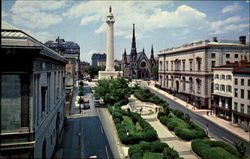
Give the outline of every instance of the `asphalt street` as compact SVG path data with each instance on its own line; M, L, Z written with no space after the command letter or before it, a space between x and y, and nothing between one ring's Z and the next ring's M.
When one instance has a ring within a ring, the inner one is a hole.
M81 114L79 113L79 109L75 106L73 101L71 115L67 120L67 123L65 127L65 130L63 142L63 158L87 158L91 156L95 156L98 158L114 158L113 154L111 150L100 120L98 115L97 110L94 106L93 96L91 92L90 87L85 86L85 97L89 98L90 105L90 109L86 110L82 110ZM75 96L74 99L75 101Z
M160 94L156 91L153 90L148 87L146 88L149 88L151 92L155 94L162 99L168 102L170 107L171 108L179 110L190 115L192 121L204 128L205 130L209 130L208 131L209 136L218 140L224 141L232 145L233 145L233 143L241 141L242 142L246 145L247 150L246 154L249 155L250 155L250 143L244 140L232 133L208 120L193 112L177 103L172 99L170 99ZM208 124L208 128L207 126Z

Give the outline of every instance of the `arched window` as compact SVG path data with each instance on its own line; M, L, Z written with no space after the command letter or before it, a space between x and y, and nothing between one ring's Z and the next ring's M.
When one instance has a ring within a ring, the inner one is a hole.
M198 94L201 93L201 81L198 77L196 80L197 86L197 92Z
M220 91L226 92L225 91L225 85L222 84L220 87Z
M228 92L232 92L232 87L229 85L226 86L226 91Z
M225 75L222 74L221 76L221 80L225 80Z
M185 77L182 78L183 86L183 91L187 90L186 89L186 84L185 86L186 80L185 82Z
M215 79L219 79L219 75L217 74L215 74Z
M219 84L215 84L215 90L219 90Z
M226 78L226 80L231 80L232 79L231 75L227 75Z
M191 76L189 79L189 90L191 94L193 91L193 80Z
M141 67L146 67L146 63L144 61L141 63Z

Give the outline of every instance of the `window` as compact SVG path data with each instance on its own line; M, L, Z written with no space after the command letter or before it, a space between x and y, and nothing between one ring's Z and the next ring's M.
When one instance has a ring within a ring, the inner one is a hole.
M182 61L183 65L183 71L185 71L185 60Z
M249 116L250 112L250 105L248 105L247 108L247 113Z
M189 62L190 64L190 71L192 71L192 66L193 60L191 58Z
M250 79L248 79L248 86L250 86Z
M240 112L243 113L244 113L244 104L241 104L241 107Z
M231 75L227 75L226 78L226 80L231 80Z
M231 61L226 61L226 64L229 64L230 62Z
M211 61L211 67L215 67L216 65L216 61Z
M241 98L244 99L244 89L241 89Z
M237 110L238 104L237 102L234 102L234 110L237 111L238 109Z
M211 55L211 58L215 58L216 56L215 52L214 54L213 52Z
M215 84L215 90L219 90L219 84Z
M46 93L47 87L42 86L41 89L41 95L42 99L41 100L42 112L46 111L45 110L45 103Z
M238 85L238 80L239 79L235 78L234 83L236 85Z
M232 92L232 87L229 85L227 85L227 92Z
M226 58L230 58L230 54L226 54Z
M235 88L234 95L236 97L238 97L238 89Z
M250 100L250 90L248 90L248 100Z
M166 66L166 70L168 71L168 61L165 62Z
M221 80L225 80L225 75L221 75Z
M225 93L225 85L222 84L220 87L220 91L224 91Z
M201 69L201 58L197 58L197 71L200 71Z
M243 87L244 83L244 79L241 79L241 84Z
M160 71L162 71L162 61L160 61Z
M171 71L173 71L173 61L171 61Z
M236 59L237 58L240 56L237 54L234 55Z
M219 75L217 73L215 76L215 79L219 79Z

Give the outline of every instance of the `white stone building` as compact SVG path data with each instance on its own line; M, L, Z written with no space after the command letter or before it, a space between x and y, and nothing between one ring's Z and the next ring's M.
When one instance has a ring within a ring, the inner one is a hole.
M234 96L232 102L232 111L233 109L232 117L232 121L233 123L237 123L238 125L246 130L250 131L250 63L248 63L243 66L233 71L234 87Z
M0 62L1 74L1 140L0 148L1 152L1 157L14 158L51 158L57 144L62 136L64 119L65 103L65 80L64 75L65 65L67 62L64 57L53 51L31 36L21 30L3 22L2 21L1 34L1 58Z
M231 43L219 42L215 39L212 43L208 40L200 41L187 44L181 46L163 50L159 52L159 87L169 92L174 93L179 97L196 106L200 108L211 108L211 96L213 85L213 74L212 69L213 67L223 65L230 62L236 62L241 60L242 55L246 55L249 60L249 46L246 46L245 37L240 37L240 43Z

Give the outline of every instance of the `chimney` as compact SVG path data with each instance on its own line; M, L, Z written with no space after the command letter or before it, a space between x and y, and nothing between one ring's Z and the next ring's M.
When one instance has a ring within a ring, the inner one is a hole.
M218 42L217 37L213 37L213 42Z
M245 45L246 43L246 36L240 36L239 38L240 44L241 44Z

